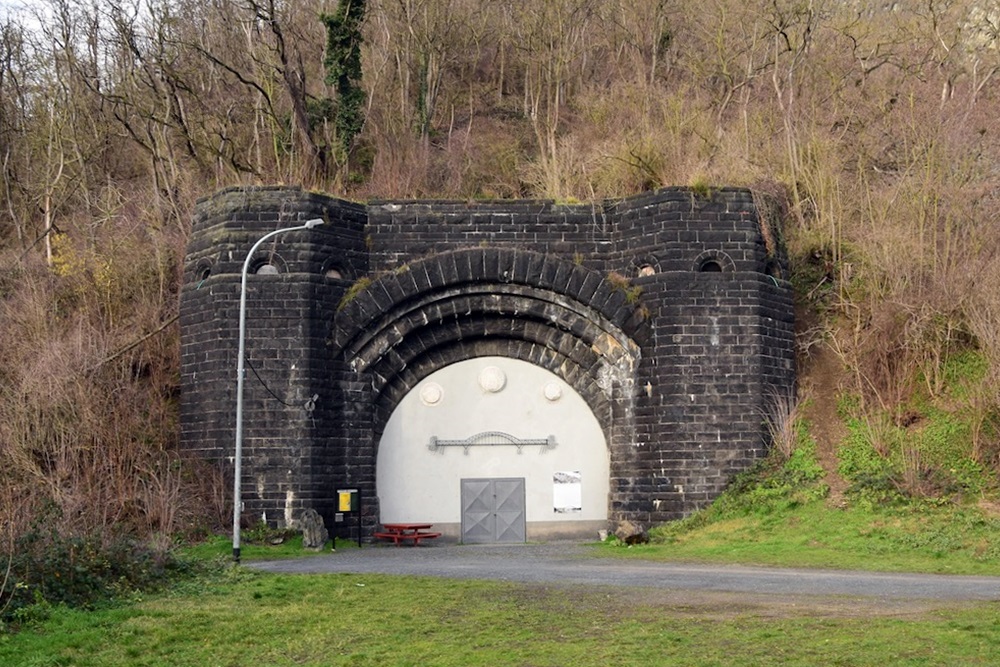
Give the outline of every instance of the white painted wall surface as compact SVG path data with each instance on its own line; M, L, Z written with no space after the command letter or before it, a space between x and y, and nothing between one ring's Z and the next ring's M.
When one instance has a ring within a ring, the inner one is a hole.
M421 522L457 524L461 521L460 482L462 478L524 478L529 538L533 522L582 522L606 519L609 487L609 455L602 430L588 405L575 390L549 371L520 360L486 356L455 364L433 373L405 397L390 418L378 448L376 478L382 522ZM460 446L429 450L431 438L462 440L485 431L501 431L522 439L540 439L555 435L557 446L551 450L537 446L513 447L470 447L467 454ZM581 512L555 513L553 473L579 470L582 484L582 507ZM489 371L498 368L502 375Z

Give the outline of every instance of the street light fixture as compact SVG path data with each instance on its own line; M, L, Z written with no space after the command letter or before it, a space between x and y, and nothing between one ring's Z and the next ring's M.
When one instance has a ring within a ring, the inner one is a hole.
M283 228L272 231L260 238L251 248L242 267L240 301L238 351L237 374L236 417L234 472L233 545L233 558L236 563L240 561L241 482L243 425L243 390L245 370L246 299L248 272L252 259L259 246L269 239L280 234L293 231L311 229L325 222L321 219L311 219L298 226Z

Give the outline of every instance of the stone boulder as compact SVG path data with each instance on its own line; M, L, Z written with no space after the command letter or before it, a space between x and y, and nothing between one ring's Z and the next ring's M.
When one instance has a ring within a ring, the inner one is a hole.
M302 531L303 539L303 547L308 549L321 550L329 538L329 533L322 517L316 510L310 508L303 511L300 515L296 523L298 528Z
M627 545L644 544L649 542L649 538L643 526L625 519L620 523L615 531L615 536Z

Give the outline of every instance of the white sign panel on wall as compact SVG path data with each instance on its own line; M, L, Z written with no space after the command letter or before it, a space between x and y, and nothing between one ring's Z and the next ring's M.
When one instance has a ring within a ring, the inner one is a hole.
M553 474L553 504L555 513L569 513L582 511L582 476L580 471L558 471Z

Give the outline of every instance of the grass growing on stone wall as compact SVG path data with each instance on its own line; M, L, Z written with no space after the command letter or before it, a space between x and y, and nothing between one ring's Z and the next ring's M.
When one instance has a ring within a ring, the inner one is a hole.
M623 293L626 299L627 304L634 305L639 303L642 292L642 287L633 285L630 278L616 271L612 271L607 274L607 280L614 290Z
M342 310L358 296L363 291L369 287L373 282L371 278L366 276L363 276L354 282L345 293L338 305L338 311Z
M995 602L942 607L923 604L905 608L797 600L765 606L736 596L708 592L696 595L604 587L567 587L372 575L273 575L236 568L223 570L130 606L87 613L61 608L17 635L0 636L0 663L12 667L59 665L114 667L153 665L429 665L433 666L572 665L814 665L818 664L991 665L1000 639Z

